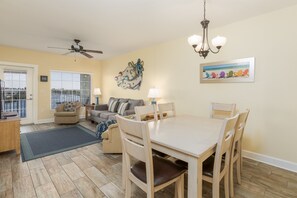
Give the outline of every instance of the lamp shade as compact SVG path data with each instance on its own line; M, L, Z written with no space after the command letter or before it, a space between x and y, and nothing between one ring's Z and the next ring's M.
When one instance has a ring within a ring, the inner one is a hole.
M188 38L188 42L191 46L196 45L197 45L202 42L202 37L198 35L193 35Z
M146 97L151 98L159 98L160 96L160 90L156 88L150 88L148 94L148 96Z
M97 96L101 95L101 91L100 88L94 88L94 92L93 92L95 96Z
M218 36L213 39L212 40L212 44L216 47L221 46L221 47L225 45L227 40L226 38L221 36Z

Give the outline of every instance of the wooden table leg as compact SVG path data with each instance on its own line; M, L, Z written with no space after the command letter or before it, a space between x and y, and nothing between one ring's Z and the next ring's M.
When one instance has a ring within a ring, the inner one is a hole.
M188 197L191 198L202 198L202 161L196 158L191 158L188 163Z
M122 189L125 190L126 186L126 164L125 159L125 155L123 152L122 157Z

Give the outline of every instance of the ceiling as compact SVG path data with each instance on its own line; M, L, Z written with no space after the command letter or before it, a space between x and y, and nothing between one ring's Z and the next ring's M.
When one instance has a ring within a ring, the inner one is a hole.
M91 54L97 59L104 59L163 42L197 33L201 31L200 21L202 20L203 0L1 0L0 7L0 45L5 45L48 52L62 54L67 51L47 48L50 46L63 47L70 47L74 38L80 39L83 46L88 49L104 50L104 55ZM297 4L297 0L207 0L207 13L206 17L211 21L210 28L216 27L220 26L282 8Z

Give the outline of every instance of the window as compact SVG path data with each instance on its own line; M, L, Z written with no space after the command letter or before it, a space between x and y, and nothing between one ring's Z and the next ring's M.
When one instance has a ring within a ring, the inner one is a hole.
M83 104L89 104L90 102L90 94L91 78L89 74L83 74L67 72L52 71L51 74L51 107L52 109L56 108L58 104L60 104L64 102L79 101Z

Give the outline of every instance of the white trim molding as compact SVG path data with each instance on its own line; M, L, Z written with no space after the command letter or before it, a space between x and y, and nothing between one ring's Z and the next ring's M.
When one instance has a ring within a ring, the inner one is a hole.
M40 119L37 121L38 122L33 124L39 124L52 123L54 122L54 118L51 118L47 119Z
M267 164L277 167L287 170L292 171L297 173L297 163L292 162L288 161L273 157L257 153L251 152L252 151L243 150L243 154L242 152L243 157L247 158Z

